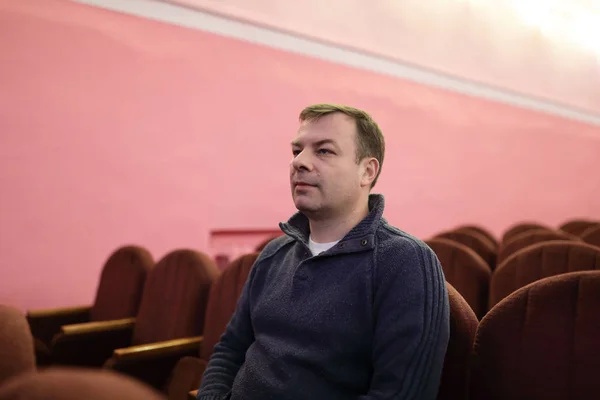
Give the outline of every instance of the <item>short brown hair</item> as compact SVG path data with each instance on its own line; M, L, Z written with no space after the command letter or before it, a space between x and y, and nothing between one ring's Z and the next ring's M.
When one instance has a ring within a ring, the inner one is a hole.
M381 171L384 159L385 147L384 137L381 130L378 125L367 112L359 109L348 106L335 104L315 104L307 107L302 110L299 116L300 122L316 120L326 115L338 112L345 114L355 120L357 129L357 145L356 162L358 163L363 159L367 157L372 157L377 159L379 163L379 170L374 180L371 185L371 188L375 186Z

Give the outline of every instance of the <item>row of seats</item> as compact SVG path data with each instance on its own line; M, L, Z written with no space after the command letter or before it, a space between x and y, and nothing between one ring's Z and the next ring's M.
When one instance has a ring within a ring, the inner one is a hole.
M22 330L15 336L25 338L23 346L14 346L15 339L0 340L0 355L7 365L0 365L6 376L14 376L16 371L31 371L31 365L40 370L64 367L93 368L107 370L133 377L158 390L168 394L169 398L185 399L190 391L198 387L200 378L214 346L219 339L233 313L250 270L259 254L256 252L239 257L223 270L219 270L213 260L201 253L186 249L173 251L154 265L147 250L136 246L125 246L116 250L108 259L102 271L94 304L90 306L48 310L33 310L23 315L21 326L27 326L27 334ZM10 331L14 329L0 321L0 329ZM0 385L3 378L0 371ZM9 336L0 334L0 338Z
M581 271L541 279L518 290L499 303L479 322L468 304L451 285L447 284L451 309L451 330L438 399L499 399L593 399L600 391L600 382L595 378L600 364L600 345L596 339L600 333L597 310L600 305L600 271ZM144 395L148 398L189 399L200 383L201 375L212 350L233 309L210 308L222 315L223 326L208 325L198 354L179 359L170 375L170 384L163 394L147 385L151 383L138 376L145 384L138 384L108 372L107 365L103 371L69 370L54 366L36 371L33 354L33 340L24 314L14 308L2 306L0 312L0 399L27 399L46 398L79 398L83 395L81 387L94 379L106 386L90 396L99 399L132 397ZM239 264L226 269L228 276L235 276L239 285L243 285L240 272L250 270ZM155 353L137 360L143 363L153 363ZM120 370L119 375L131 375L131 370ZM160 344L150 345L149 349L160 349Z
M35 352L12 347L26 359L37 354L37 368L53 370L60 366L72 366L101 368L134 377L163 392L171 399L185 399L198 386L205 366L234 309L250 268L258 256L257 252L239 257L221 271L207 255L190 250L178 250L168 254L155 265L146 249L134 246L125 246L110 256L103 269L93 306L58 310L30 311L27 315L28 328L34 338ZM528 285L509 294L482 317L478 316L464 295L450 281L454 278L446 271L448 263L439 256L447 276L451 308L451 335L439 397L460 399L477 390L469 378L481 373L472 362L479 353L495 354L491 349L477 347L482 343L475 338L485 334L487 325L502 329L504 324L494 325L486 321L505 312L506 302L526 288L559 278L571 282L572 278L599 280L598 276L588 272L562 273L553 277L534 280ZM438 239L456 246L465 246L447 239ZM545 333L545 328L534 326L534 330ZM499 383L488 377L492 388ZM5 359L13 360L19 358L14 355ZM589 328L578 326L578 332ZM530 311L518 316L526 315L530 320ZM519 398L519 397L493 397L486 398ZM474 398L485 398L482 393ZM487 365L483 375L490 371Z
M475 251L485 262L493 270L513 254L526 246L544 241L559 240L566 240L579 241L600 247L600 221L586 220L574 220L555 228L542 224L527 222L515 224L506 230L499 241L489 232L482 227L475 225L463 225L453 229L439 233L433 237L452 240L465 245Z
M480 319L497 303L512 292L538 279L567 272L600 269L600 241L593 241L600 229L600 223L591 221L582 230L583 220L576 224L566 224L556 229L532 223L518 224L510 228L503 236L502 241L496 242L493 236L480 227L471 225L463 226L435 235L426 241L439 258L448 282L453 284L473 309Z

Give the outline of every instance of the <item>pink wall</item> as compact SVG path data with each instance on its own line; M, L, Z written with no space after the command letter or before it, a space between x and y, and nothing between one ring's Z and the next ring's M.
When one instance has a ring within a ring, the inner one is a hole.
M294 211L287 184L289 142L294 133L298 111L309 103L325 101L349 103L370 110L385 131L389 150L377 190L387 195L386 217L396 226L422 237L467 221L481 222L498 234L517 219L536 219L553 225L575 215L600 217L600 182L596 176L600 149L600 129L546 115L539 114L237 41L57 0L0 1L0 183L3 191L0 200L0 301L27 308L68 305L92 301L102 261L119 245L133 242L147 246L157 259L176 247L207 248L209 229L242 228L271 228Z
M564 34L545 36L523 23L507 5L508 1L486 0L381 0L376 1L354 0L328 0L326 8L321 0L285 1L271 0L168 0L173 3L182 4L341 45L354 48L429 68L449 74L549 100L600 114L600 55L566 41ZM569 0L572 5L578 4L578 0ZM600 34L590 30L589 35ZM541 0L535 7L542 7Z

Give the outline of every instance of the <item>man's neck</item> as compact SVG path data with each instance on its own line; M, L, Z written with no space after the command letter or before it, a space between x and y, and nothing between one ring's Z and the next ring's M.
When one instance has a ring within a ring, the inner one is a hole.
M328 243L340 240L366 217L369 213L368 202L364 202L362 207L357 207L350 213L346 214L341 217L322 220L309 220L311 238L314 242L321 243Z

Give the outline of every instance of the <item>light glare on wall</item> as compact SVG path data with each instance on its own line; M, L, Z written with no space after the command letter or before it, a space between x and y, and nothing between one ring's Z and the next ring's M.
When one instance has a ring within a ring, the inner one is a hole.
M600 10L595 10L582 4L582 0L460 0L474 5L490 7L492 11L498 7L507 7L524 25L537 30L554 41L565 42L583 47L594 52L600 57Z
M573 34L577 41L581 43L586 47L596 52L599 58L600 56L600 17L595 17L592 15L582 15L578 22L574 27Z

